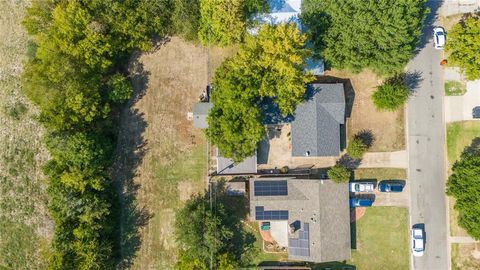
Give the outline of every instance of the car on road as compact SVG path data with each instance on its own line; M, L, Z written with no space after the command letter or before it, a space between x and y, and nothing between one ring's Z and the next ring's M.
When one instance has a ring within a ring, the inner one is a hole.
M433 31L434 41L434 48L437 49L443 49L446 39L446 34L443 28L441 27L435 27Z
M477 106L473 108L472 111L472 117L475 119L480 119L480 106Z
M422 228L419 228L414 225L412 228L411 232L412 252L413 256L418 257L419 257L423 256L425 248L425 245L424 232Z
M400 182L396 181L392 181L386 180L385 181L381 181L378 185L378 190L381 192L402 192L404 187L404 184Z
M350 182L349 185L349 191L352 192L373 192L375 188L374 184L370 182Z
M370 199L360 198L350 198L350 207L354 208L355 207L368 207L372 206L373 202L374 201Z

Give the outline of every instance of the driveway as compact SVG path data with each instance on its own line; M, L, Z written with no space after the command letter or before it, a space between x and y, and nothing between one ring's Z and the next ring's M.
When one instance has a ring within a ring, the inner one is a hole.
M472 113L472 109L477 106L480 106L480 79L475 81L470 81L466 83L466 93L461 96L445 96L445 120L447 123L450 122L468 120L473 120Z
M442 2L437 0L431 0L427 3L431 11L427 18L420 50L407 66L408 72L421 74L422 78L418 83L417 87L407 106L407 145L409 161L408 179L410 186L410 225L419 223L424 224L426 235L426 250L423 257L412 257L412 268L422 270L442 270L449 269L449 263L447 235L447 220L445 188L445 129L443 105L444 85L439 63L441 59L441 51L435 50L432 44L432 29L436 22L436 17Z
M444 3L442 7L442 15L444 16L448 16L456 14L473 12L478 11L480 10L480 0L444 0Z
M379 192L377 188L374 193L375 195L375 200L373 206L388 206L405 207L409 208L409 189L410 183L409 185L408 180L403 191L398 193L395 193Z
M365 153L358 168L407 168L408 164L407 159L407 151L396 151L394 152L371 152Z

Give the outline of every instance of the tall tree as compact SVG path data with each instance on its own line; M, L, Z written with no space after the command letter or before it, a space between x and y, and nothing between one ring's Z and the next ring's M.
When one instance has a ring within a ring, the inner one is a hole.
M369 68L380 74L390 74L401 71L412 56L419 41L423 22L428 11L425 0L412 1L407 0L305 0L303 5L302 20L306 27L316 51L322 55L328 63L337 68L358 71L364 68Z
M238 162L255 153L257 143L266 135L262 122L263 117L258 105L264 99L268 98L277 104L282 114L287 115L293 113L296 106L304 100L305 96L306 84L313 80L314 76L304 71L305 66L304 61L310 54L305 47L306 36L301 34L294 24L286 24L276 26L264 25L255 37L248 36L236 56L226 60L217 70L213 81L214 89L212 99L214 105L208 117L209 127L207 131L207 135L212 143L217 145L222 155Z
M463 21L453 26L448 35L448 41L446 44L445 49L448 53L449 64L459 66L461 70L465 75L467 79L472 80L479 79L480 77L480 18L477 16L472 16L467 18Z
M480 239L480 149L478 145L478 137L462 154L460 159L452 166L452 173L447 182L447 194L455 198L455 204L454 208L459 212L458 221L459 225L465 229L471 236L478 240Z

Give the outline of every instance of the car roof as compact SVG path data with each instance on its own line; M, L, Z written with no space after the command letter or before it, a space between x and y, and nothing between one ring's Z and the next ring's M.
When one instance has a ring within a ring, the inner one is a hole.
M413 235L416 236L423 236L423 232L422 229L418 228L415 228L411 231L413 231Z
M424 243L422 239L414 239L414 247L417 248L423 249L424 247Z

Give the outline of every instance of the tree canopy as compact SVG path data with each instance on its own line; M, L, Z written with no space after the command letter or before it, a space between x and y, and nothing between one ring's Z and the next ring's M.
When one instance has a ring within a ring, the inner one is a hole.
M55 229L50 257L49 269L115 269L118 244L114 229L117 221L115 214L117 199L112 185L110 168L116 139L112 123L112 111L118 110L117 106L132 96L132 87L122 67L134 49L149 50L153 45L152 39L154 35L163 35L169 31L165 24L171 19L168 14L169 8L165 1L133 0L118 1L110 0L98 1L34 0L31 7L27 9L23 24L32 39L34 51L26 63L22 75L22 88L26 96L40 109L40 120L46 128L45 144L52 157L43 168L48 180L49 210L55 224Z
M388 78L382 85L378 86L376 91L372 94L372 100L377 110L382 111L394 111L400 108L407 102L410 92L405 82L405 74L397 74L392 77Z
M459 225L465 229L471 236L478 240L480 239L480 151L478 137L462 154L460 159L452 166L452 173L447 182L447 194L455 198L455 204L454 208L459 212L458 221Z
M264 25L255 37L248 36L236 55L228 59L217 69L213 81L214 88L212 99L214 105L208 117L209 127L207 131L207 135L212 143L218 146L222 155L238 162L255 153L257 143L266 135L262 122L263 116L258 104L265 99L270 99L277 104L282 115L292 114L298 104L304 101L305 96L306 84L315 78L305 71L304 59L311 54L305 47L306 36L301 34L295 24L285 24L276 26Z
M448 34L448 42L446 43L445 50L447 51L448 55L449 64L458 66L465 75L468 80L475 80L480 78L480 18L477 16L471 16L452 27Z
M328 178L337 183L344 183L349 181L351 176L351 171L347 168L344 166L340 164L336 164L336 165L330 168L327 172Z
M247 27L253 14L266 10L266 0L200 0L200 17L198 37L201 43L205 45L214 45L225 46L242 41L245 36Z
M357 72L364 68L369 68L380 74L389 74L401 71L412 56L419 42L423 22L428 11L425 5L426 0L413 1L405 0L383 0L379 1L371 0L362 1L342 0L304 0L301 20L305 25L315 48L328 63L334 67L341 69L346 69Z

